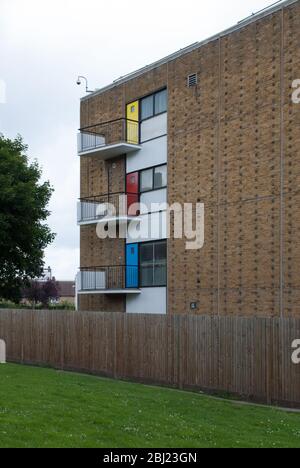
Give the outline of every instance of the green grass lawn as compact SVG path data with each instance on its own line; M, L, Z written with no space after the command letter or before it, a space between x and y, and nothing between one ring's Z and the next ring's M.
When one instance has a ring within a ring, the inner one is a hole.
M217 400L206 396L162 388L156 388L130 383L110 380L89 376L59 372L53 370L10 365L0 365L0 447L103 447L107 448L126 447L168 448L217 447L300 447L300 414L289 413L278 410L253 406L246 406L231 402Z

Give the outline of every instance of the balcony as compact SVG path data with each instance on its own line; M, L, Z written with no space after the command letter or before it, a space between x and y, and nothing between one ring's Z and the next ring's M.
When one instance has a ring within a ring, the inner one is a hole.
M139 150L142 147L139 145L140 139L140 135L139 122L128 119L123 118L87 127L80 129L80 133L78 135L78 156L94 156L102 160L107 160L126 154Z
M77 218L78 225L86 225L111 222L124 223L131 221L140 222L139 211L136 209L139 202L139 195L131 193L112 193L110 194L104 194L97 196L82 198L79 200Z
M78 275L77 284L78 290L78 294L107 294L111 295L116 294L140 294L141 292L138 287L139 279L139 270L138 266L106 266L104 267L82 268Z

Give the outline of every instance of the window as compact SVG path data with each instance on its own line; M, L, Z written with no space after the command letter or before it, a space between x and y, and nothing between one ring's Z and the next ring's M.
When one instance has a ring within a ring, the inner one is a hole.
M140 245L140 271L141 279L140 277L141 287L145 287L166 286L167 278L166 264L167 254L167 246L166 241L160 241L158 242L148 243Z
M153 169L149 169L141 172L140 185L140 191L142 192L149 191L153 190Z
M168 186L167 185L167 166L165 165L162 166L154 168L154 189L157 189Z
M167 111L167 89L156 93L141 100L141 120L145 120Z
M154 113L153 96L148 96L150 97L144 98L141 102L141 119L144 120L148 118L153 117Z
M140 193L145 192L167 187L167 165L163 165L153 168L144 170L140 172Z
M156 94L155 95L155 114L159 114L167 111L167 92L168 91L164 90Z

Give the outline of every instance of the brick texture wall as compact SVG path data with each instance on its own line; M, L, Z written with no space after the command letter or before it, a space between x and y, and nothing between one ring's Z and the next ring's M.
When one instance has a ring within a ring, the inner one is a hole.
M92 125L125 116L125 104L164 86L168 86L168 202L203 202L205 206L205 245L201 251L185 251L185 240L168 239L168 313L190 313L227 315L300 316L300 106L291 102L291 82L300 77L300 1L288 7L207 44L168 63L90 99L81 102L81 126ZM115 179L117 185L121 186L125 169L121 158L114 170L114 175L108 178L109 168L107 164L90 158L81 158L81 196L103 194L108 186L108 179ZM116 248L117 257L124 246L124 241L118 241L121 246L108 247L109 242L96 239L90 232L90 228L81 228L81 266L96 260L102 264ZM198 72L198 87L189 89L186 85L187 75ZM110 304L93 305L94 309L104 310L112 305L114 300L110 298ZM198 302L198 310L190 310L190 302ZM120 307L120 298L115 298L115 308ZM84 308L89 307L85 301Z

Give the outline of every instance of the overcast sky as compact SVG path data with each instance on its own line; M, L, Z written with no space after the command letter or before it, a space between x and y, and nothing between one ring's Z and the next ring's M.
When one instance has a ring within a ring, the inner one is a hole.
M76 135L79 124L79 98L84 95L84 87L75 86L78 74L87 76L92 89L104 86L120 76L135 70L190 44L213 35L235 24L240 20L271 4L273 0L190 0L186 2L182 0L116 0L109 2L102 0L0 0L0 79L6 83L6 104L0 104L0 131L9 137L15 137L19 132L29 146L29 156L38 160L43 169L43 177L49 179L55 190L50 207L52 213L48 223L57 235L55 242L46 250L46 266L50 264L57 279L73 279L79 266L79 229L76 225L76 202L79 195L79 160L76 153Z

